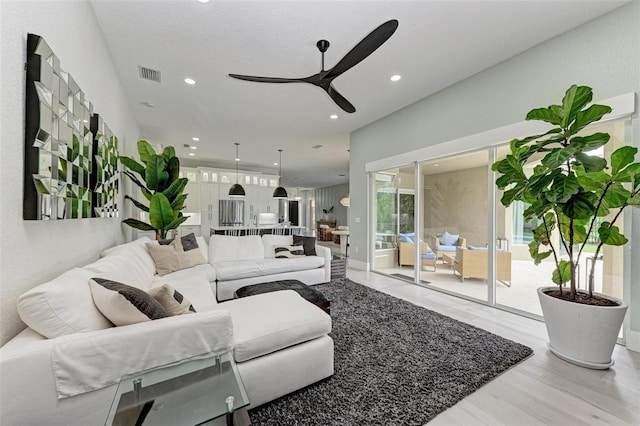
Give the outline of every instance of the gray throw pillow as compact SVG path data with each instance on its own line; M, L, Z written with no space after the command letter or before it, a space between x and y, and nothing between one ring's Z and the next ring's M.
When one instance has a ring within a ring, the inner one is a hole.
M298 245L302 244L304 251L305 256L318 256L315 249L316 241L316 237L309 236L293 235L293 245Z
M194 233L190 233L180 238L182 245L184 251L189 251L195 249L199 247ZM160 245L167 245L171 243L174 239L164 239L158 241Z

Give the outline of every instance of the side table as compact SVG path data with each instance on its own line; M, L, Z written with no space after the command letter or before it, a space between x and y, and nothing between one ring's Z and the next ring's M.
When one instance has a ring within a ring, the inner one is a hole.
M164 425L171 426L181 424L198 425L226 417L226 425L234 425L234 414L250 404L231 351L225 351L193 358L182 362L167 365L122 377L118 387L105 425L121 426L128 425Z

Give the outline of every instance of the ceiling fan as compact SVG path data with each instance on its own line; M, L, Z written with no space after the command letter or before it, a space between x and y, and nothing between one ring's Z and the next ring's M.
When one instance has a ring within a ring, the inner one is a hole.
M362 61L370 55L390 38L396 30L398 26L398 21L394 19L386 22L375 29L362 40L352 49L332 68L328 70L324 70L324 53L328 50L330 43L326 40L319 40L316 45L322 55L322 67L321 71L308 77L300 78L286 78L266 77L231 74L229 76L237 79L256 82L269 83L300 83L302 82L312 84L321 88L331 97L338 106L348 113L352 113L356 111L355 107L333 87L332 81L339 76Z

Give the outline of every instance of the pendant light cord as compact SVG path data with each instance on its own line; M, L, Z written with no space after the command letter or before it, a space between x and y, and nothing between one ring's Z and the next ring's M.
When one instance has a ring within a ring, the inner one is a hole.
M238 168L239 170L238 162L239 164L239 154L238 156L239 150L238 152L239 143L235 142L236 148L236 156L235 160L236 166L236 184L238 183L239 173Z

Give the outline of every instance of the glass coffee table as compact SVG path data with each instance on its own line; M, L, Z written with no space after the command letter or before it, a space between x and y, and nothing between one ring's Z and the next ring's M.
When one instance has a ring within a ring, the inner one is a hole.
M142 425L165 425L169 426L182 425L198 425L226 417L226 425L233 425L235 412L249 406L249 401L231 351L227 351L189 359L178 364L171 364L122 377L118 387L105 426Z

